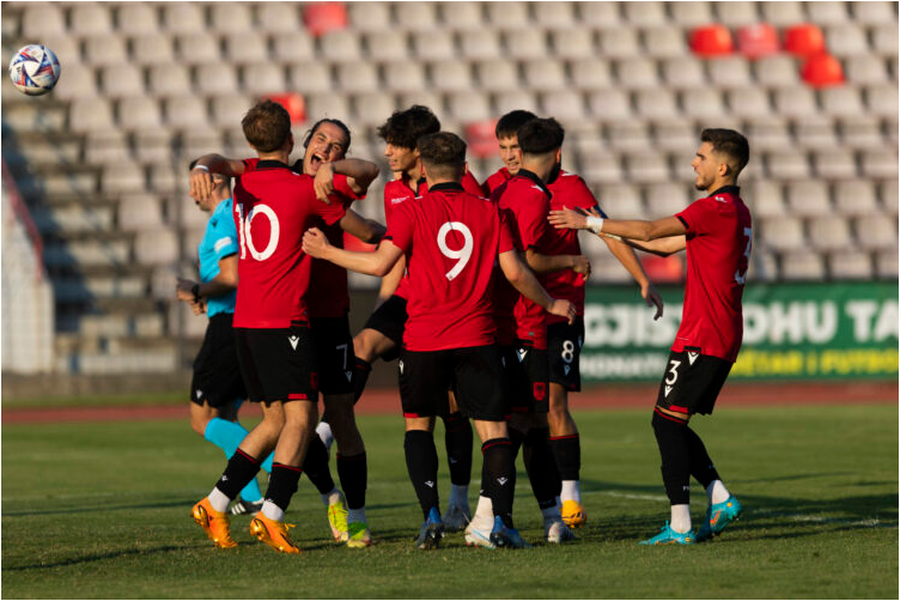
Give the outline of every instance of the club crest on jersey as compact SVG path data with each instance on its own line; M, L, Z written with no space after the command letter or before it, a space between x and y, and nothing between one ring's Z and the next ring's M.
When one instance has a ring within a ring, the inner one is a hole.
M294 350L296 350L299 342L299 337L297 336L290 336L289 335L288 340Z
M546 389L546 382L535 382L533 385L533 395L536 401L543 401L546 397L547 390Z

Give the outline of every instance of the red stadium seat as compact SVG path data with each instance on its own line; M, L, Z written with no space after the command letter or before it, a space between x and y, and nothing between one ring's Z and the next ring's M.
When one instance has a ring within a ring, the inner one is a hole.
M820 88L829 86L842 85L844 82L844 75L841 63L838 59L826 53L822 53L808 58L801 71L801 75L804 81L813 87Z
M494 132L496 125L496 119L473 122L467 125L465 129L465 135L468 147L468 153L477 158L485 158L493 156L497 153L497 143Z
M683 281L684 272L682 260L677 256L673 255L668 257L652 256L642 256L641 261L648 277L651 281L659 283L678 283Z
M824 35L818 26L808 23L804 23L788 28L784 35L784 49L789 52L798 56L810 56L826 52Z
M725 26L718 24L699 26L691 32L690 39L690 48L694 53L704 57L719 56L729 54L734 51L734 44L730 30Z
M302 123L306 121L306 115L305 98L300 94L294 93L279 94L267 95L266 98L282 105L288 112L290 116L292 124Z
M740 28L737 33L737 45L740 53L749 58L755 58L777 53L779 49L778 33L772 25L767 23L755 23L757 24L747 25Z
M303 22L308 31L315 36L320 36L327 32L346 28L348 24L348 16L346 6L341 2L317 2L306 4L303 9Z

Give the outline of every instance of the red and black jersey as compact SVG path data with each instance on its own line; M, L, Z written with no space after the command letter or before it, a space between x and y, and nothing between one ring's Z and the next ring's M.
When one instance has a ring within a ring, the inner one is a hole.
M750 212L739 196L739 187L727 186L717 190L707 197L695 201L677 215L687 229L686 239L687 269L682 320L671 350L678 353L686 349L734 362L741 346L743 330L742 297L752 244L752 229Z
M326 204L316 199L312 177L295 173L282 162L265 160L255 163L254 169L237 178L233 196L234 211L240 245L238 290L233 326L247 328L288 328L292 322L309 320L305 298L310 279L311 259L302 250L303 233L321 218L327 225L337 223L347 211L341 203Z
M499 187L509 180L512 176L506 167L503 167L487 178L483 187L487 188L487 192L492 195L495 191Z
M407 289L408 317L403 338L404 348L411 351L432 351L490 345L497 340L492 308L492 274L499 254L515 249L513 236L496 204L483 197L470 194L457 182L437 184L413 203L405 202L396 204L386 237L406 254L408 261Z

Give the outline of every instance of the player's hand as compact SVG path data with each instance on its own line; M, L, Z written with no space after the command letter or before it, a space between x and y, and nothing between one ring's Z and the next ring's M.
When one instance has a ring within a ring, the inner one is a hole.
M195 302L194 296L192 291L193 287L197 282L185 278L177 277L176 294L179 301L190 302Z
M654 320L658 320L663 314L664 303L658 292L653 284L649 282L641 288L641 294L647 304L648 307L655 305L657 310L654 316Z
M314 227L305 232L302 243L302 248L305 253L315 258L322 258L330 245L326 237L322 231Z
M189 303L194 315L198 316L206 313L207 303L205 299L201 299L196 302L192 300Z
M548 219L553 226L557 229L587 229L587 216L583 213L577 212L565 207L561 210L554 210L549 213Z
M196 201L204 201L209 199L213 192L214 186L212 175L208 170L195 168L191 170L189 178L190 188L190 196Z
M334 186L333 182L334 174L333 168L330 162L326 162L321 164L315 175L314 182L314 188L317 199L328 204L332 203L328 196L334 191Z
M583 255L574 255L574 264L572 269L575 273L584 274L584 281L588 281L591 274L591 264L587 257Z
M548 313L567 318L569 326L573 324L577 314L576 309L574 304L567 300L554 298L547 309Z

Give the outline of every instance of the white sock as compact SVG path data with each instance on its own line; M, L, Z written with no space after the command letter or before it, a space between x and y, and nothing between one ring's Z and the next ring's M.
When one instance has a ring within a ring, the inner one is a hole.
M716 504L725 502L731 496L729 492L725 487L721 480L714 480L706 489L710 504Z
M320 422L316 428L316 432L324 444L326 448L329 452L334 440L333 434L329 422Z
M262 511L263 515L271 520L280 522L283 521L284 515L284 511L274 503L266 499L263 504Z
M542 516L545 522L552 521L561 520L560 508L555 505L550 507L541 509Z
M326 507L337 502L342 500L342 496L340 490L335 487L329 492L321 495L321 499Z
M365 507L357 509L348 509L348 524L354 523L358 522L367 524L367 520Z
M449 500L449 506L457 506L459 507L468 508L468 485L459 485L451 484Z
M685 533L691 530L691 526L690 505L688 504L671 505L671 515L670 526L672 530L678 533Z
M224 512L228 509L231 499L217 488L215 488L209 493L208 497L211 505L214 510L220 512Z
M562 480L562 490L560 496L562 501L572 500L580 504L581 502L581 498L579 484L579 480Z
M491 499L480 495L478 501L475 514L472 521L477 522L476 527L485 528L493 524L494 518Z

